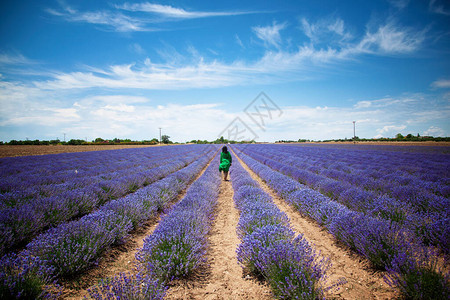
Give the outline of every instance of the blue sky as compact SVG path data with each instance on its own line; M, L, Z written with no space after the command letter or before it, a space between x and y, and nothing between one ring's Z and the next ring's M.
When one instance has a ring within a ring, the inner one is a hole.
M302 138L318 140L353 137L353 121L356 121L356 135L360 137L394 137L397 133L442 136L450 136L450 4L445 0L315 1L169 1L164 2L98 1L6 1L0 3L0 140L23 139L63 139L65 133L66 139L125 138L140 140L159 137L159 127L175 141L183 142L195 139L215 139L220 135L239 139L254 138L258 141L295 140Z

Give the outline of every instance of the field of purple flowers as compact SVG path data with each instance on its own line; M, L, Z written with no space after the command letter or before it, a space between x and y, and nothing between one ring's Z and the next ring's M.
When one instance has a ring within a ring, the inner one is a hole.
M183 147L171 147L159 152L157 148L137 149L126 149L118 151L99 151L53 155L4 158L0 160L0 230L2 234L0 238L0 255L4 254L11 250L26 245L34 236L47 229L84 215L113 199L118 199L152 183L182 168L196 160L204 154L201 147Z
M71 198L72 207L91 201L90 209L81 214L79 209L77 214L64 215L58 223L39 227L41 219L32 218L34 211L26 215L31 216L27 225L38 228L39 235L31 236L31 240L24 249L19 251L8 251L2 258L0 264L0 296L8 298L19 298L23 299L52 297L58 294L47 292L48 286L55 283L55 279L69 277L86 269L95 263L104 252L111 246L125 241L129 232L159 212L183 190L208 163L217 149L210 146L184 146L180 147L168 147L163 151L153 153L154 148L78 153L74 154L73 161L66 154L60 155L16 159L25 166L23 175L18 168L14 171L7 168L15 163L6 158L4 173L9 173L5 181L11 186L14 182L10 177L17 175L17 182L23 182L14 187L21 193L26 181L24 178L36 176L40 171L47 180L35 179L36 183L35 189L40 191L45 189L47 185L54 185L55 195L66 193L67 189L84 192L93 189L100 192L90 194L88 198ZM30 197L21 198L12 205L6 201L2 202L2 229L22 227L21 219L17 217L15 225L10 212L17 208L22 210L29 205L36 210L47 211L50 206L34 206L34 202L53 197L37 193L34 199ZM67 174L75 168L80 171L71 176L62 176L52 180L47 170L52 168L52 164L60 164L65 160L70 160L62 169L61 174ZM94 174L90 180L81 181L85 184L77 186L78 173ZM59 205L63 210L57 213L65 214L68 202ZM19 239L20 232L12 230L11 237ZM6 200L14 189L10 187L4 194ZM101 168L104 163L110 171L116 170L113 175ZM108 197L102 198L103 192L108 193ZM108 190L101 187L112 187ZM62 202L66 198L58 198ZM116 191L111 195L110 190ZM30 159L27 166L26 159ZM5 235L10 232L5 230Z
M269 145L240 145L236 147L243 161L284 199L302 214L312 218L334 235L336 239L342 242L368 259L375 268L387 272L386 279L388 283L399 288L406 298L429 298L444 299L449 296L449 273L442 261L448 262L450 217L449 210L450 159L448 154L423 148L404 151L392 151L388 148L361 149L357 147Z
M160 214L161 220L136 254L137 270L101 280L100 284L89 288L89 297L95 299L163 299L173 279L188 277L208 264L208 237L213 223L221 185L218 154L219 147L210 145L185 145L187 146L129 149L0 159L0 299L33 299L56 298L60 295L60 280L69 280L93 267L111 247L126 243L133 231L155 216ZM448 299L450 295L448 266L450 221L450 160L447 148L415 147L342 146L326 145L232 145L235 154L273 190L270 197L235 158L230 174L234 197L229 196L240 216L236 230L240 243L236 248L237 262L242 266L243 272L264 280L276 299L320 299L325 297L323 284L329 264L301 234L296 235L287 216L273 201L274 192L302 215L323 227L338 241L369 261L373 270L385 273L385 280L407 299ZM180 193L187 191L182 200Z

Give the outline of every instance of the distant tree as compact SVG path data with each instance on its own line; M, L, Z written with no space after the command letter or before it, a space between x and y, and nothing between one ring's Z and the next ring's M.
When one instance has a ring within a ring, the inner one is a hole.
M162 135L161 140L162 143L167 144L171 143L170 138L170 136L166 135Z
M81 139L72 139L68 141L67 144L70 145L81 145L85 143L85 141Z
M100 138L96 138L94 141L95 143L99 143L104 142L104 139L103 139L99 137Z
M403 140L404 138L404 136L400 133L399 132L396 136L396 139L399 140Z

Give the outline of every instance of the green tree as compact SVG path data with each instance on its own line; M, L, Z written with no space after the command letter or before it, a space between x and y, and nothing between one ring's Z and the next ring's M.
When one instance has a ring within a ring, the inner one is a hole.
M404 136L400 133L399 132L396 136L396 139L399 140L403 140L404 138Z
M170 138L170 136L166 135L162 135L161 139L162 143L167 144L171 143Z

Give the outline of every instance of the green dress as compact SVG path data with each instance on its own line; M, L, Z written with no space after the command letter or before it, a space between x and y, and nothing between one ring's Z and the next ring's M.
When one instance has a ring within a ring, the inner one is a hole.
M228 172L232 161L232 158L230 152L224 153L226 152L221 152L220 161L219 171L221 171Z

